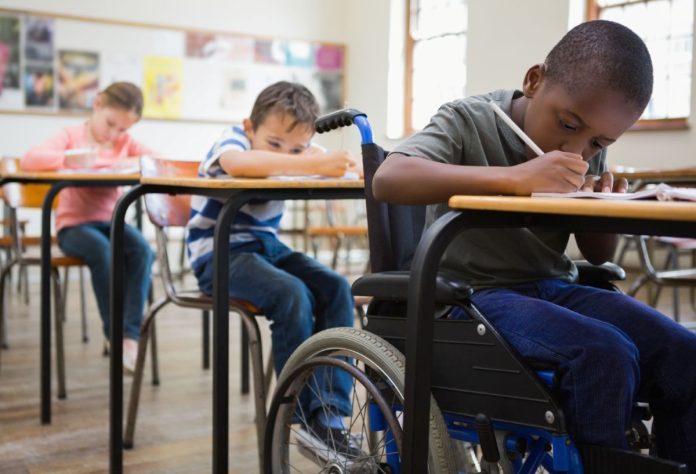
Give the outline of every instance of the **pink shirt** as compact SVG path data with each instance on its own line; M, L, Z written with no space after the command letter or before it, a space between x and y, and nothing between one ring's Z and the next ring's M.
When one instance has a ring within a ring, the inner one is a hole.
M110 221L113 209L122 191L118 187L86 187L82 188L66 188L60 192L56 209L56 228L59 229L88 222L103 221ZM67 168L65 161L65 151L70 149L83 148L93 146L88 140L87 123L77 126L67 127L41 144L33 147L23 156L20 162L20 167L27 171L47 171ZM100 149L98 159L94 167L99 168L106 168L113 167L123 158L139 156L145 154L154 154L151 150L132 139L128 134L124 133L113 145L112 149Z

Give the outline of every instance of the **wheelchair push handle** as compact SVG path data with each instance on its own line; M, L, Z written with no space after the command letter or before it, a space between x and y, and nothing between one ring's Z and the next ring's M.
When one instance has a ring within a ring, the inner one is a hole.
M361 141L363 145L373 143L371 126L367 120L367 115L359 110L349 108L336 111L320 117L315 122L315 127L317 134L325 133L340 128L349 126L355 124L359 129L361 136Z

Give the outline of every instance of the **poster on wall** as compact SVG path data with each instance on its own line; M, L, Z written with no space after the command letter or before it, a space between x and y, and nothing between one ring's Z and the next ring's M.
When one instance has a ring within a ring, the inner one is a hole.
M23 105L20 83L20 21L18 17L0 15L0 108L13 109L20 109Z
M53 61L54 57L54 21L50 18L27 16L25 19L25 40L24 44L25 54L26 61L49 63Z
M58 54L58 93L59 109L64 110L91 110L99 89L99 54L92 52L60 50Z
M38 64L26 64L24 72L24 84L25 102L26 106L31 107L53 108L55 104L54 70L52 65L48 64L36 63Z
M142 88L143 84L143 69L142 58L133 54L113 52L100 54L100 60L99 89L102 90L109 86L111 83L119 81L126 81L137 85Z
M226 35L203 32L187 32L186 37L186 56L189 58L199 58L213 60L227 61L237 63L251 63L254 59L254 43L253 39Z
M144 76L143 85L144 105L143 116L153 118L177 119L181 117L182 101L182 84L183 66L182 59L177 57L145 56L144 61Z

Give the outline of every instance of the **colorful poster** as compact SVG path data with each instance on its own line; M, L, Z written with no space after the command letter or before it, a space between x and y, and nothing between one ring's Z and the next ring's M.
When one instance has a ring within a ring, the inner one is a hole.
M59 108L63 110L91 110L99 89L99 57L97 53L89 52L61 50L58 55L59 59L58 70L58 92Z
M49 18L27 16L25 19L25 44L24 42L25 58L28 61L52 62L54 58L54 21Z
M144 98L144 108L143 115L152 118L158 118L177 119L181 117L183 63L181 58L174 57L146 56L144 62L144 84L143 88Z
M5 88L14 89L19 89L20 83L20 23L18 17L4 16L0 16L0 98Z
M255 62L265 64L284 64L286 59L286 47L285 43L279 41L263 40L256 40L254 45L255 53Z
M202 58L216 60L222 60L243 63L251 63L254 59L254 43L253 39L249 38L236 37L231 35L222 35L210 33L198 32L188 32L186 35L186 55L190 58Z
M300 41L292 41L287 43L285 51L286 53L286 65L290 66L309 67L314 67L315 63L315 56L314 45L308 42Z
M36 64L29 64L25 67L24 80L25 104L30 107L54 107L55 103L54 94L54 71L52 65Z
M322 70L338 71L343 69L343 60L344 51L342 47L334 45L319 45L316 52L316 64L319 69Z

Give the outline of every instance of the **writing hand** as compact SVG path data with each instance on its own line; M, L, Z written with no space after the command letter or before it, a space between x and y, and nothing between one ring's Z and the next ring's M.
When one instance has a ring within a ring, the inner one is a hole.
M510 171L514 195L529 195L533 192L575 192L585 184L585 175L589 166L580 155L556 150L507 169Z
M585 181L581 189L582 191L593 192L603 192L626 193L628 189L628 181L624 178L614 179L613 174L607 170L601 176L591 175L585 177Z

